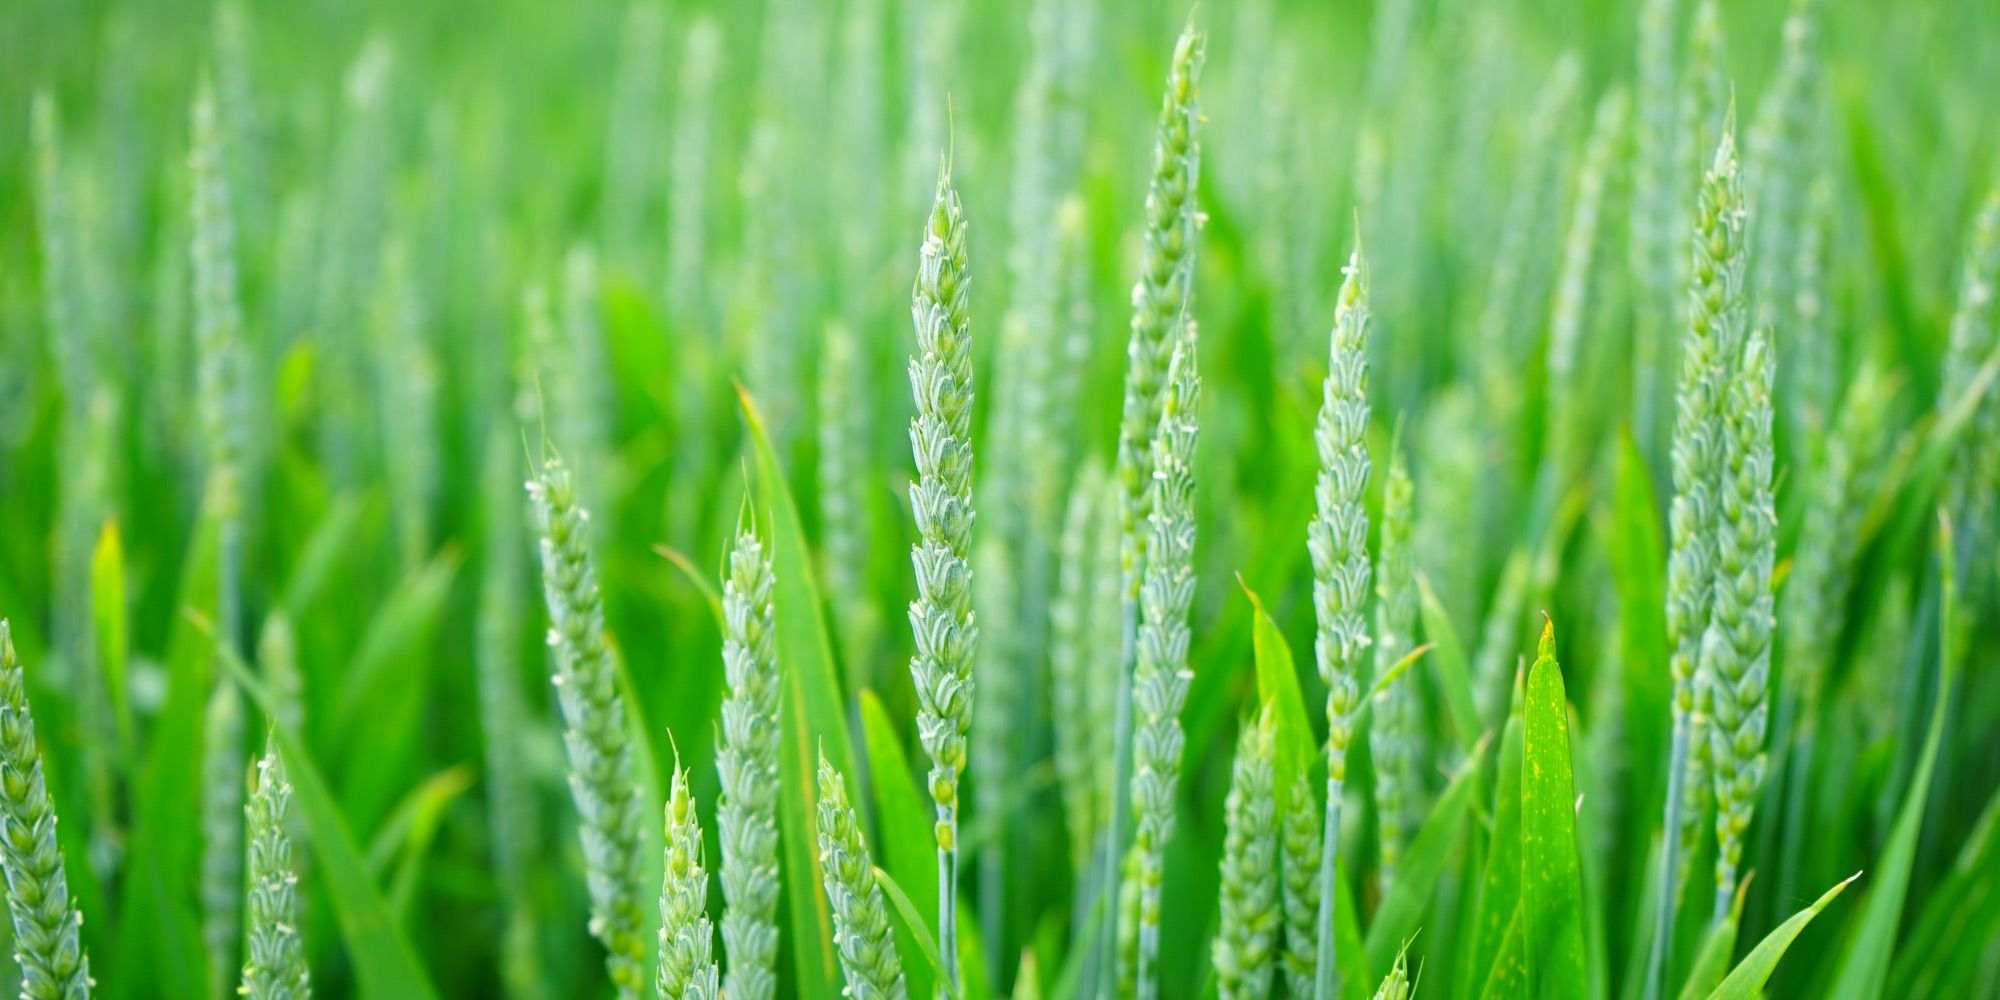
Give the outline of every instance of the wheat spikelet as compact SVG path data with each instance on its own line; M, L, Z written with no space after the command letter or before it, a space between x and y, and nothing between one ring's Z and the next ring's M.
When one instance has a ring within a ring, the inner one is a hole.
M1229 1000L1249 1000L1268 996L1272 985L1273 963L1282 916L1278 899L1278 827L1274 789L1275 715L1268 702L1240 733L1224 808L1226 830L1220 876L1220 924L1212 949L1220 996Z
M88 961L80 941L81 917L70 898L56 830L57 819L43 779L43 766L21 671L7 621L0 619L0 863L4 863L9 908L13 919L14 952L21 969L23 1000L80 1000L89 996L91 984Z
M722 848L722 882L725 904L722 931L729 962L725 985L732 1000L763 1000L775 995L779 931L776 922L779 887L777 818L780 678L776 657L772 567L754 523L741 524L729 555L723 587L724 630L723 659L727 687L716 757L722 792L717 818Z

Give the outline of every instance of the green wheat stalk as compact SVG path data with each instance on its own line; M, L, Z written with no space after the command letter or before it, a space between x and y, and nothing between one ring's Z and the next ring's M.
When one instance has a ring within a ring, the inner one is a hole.
M698 14L686 30L673 123L674 144L669 159L667 258L667 295L675 318L701 332L710 323L705 261L709 251L708 201L714 109L714 87L721 55L722 34L712 15Z
M727 561L723 589L724 633L722 654L727 688L715 761L722 789L717 819L722 851L721 876L725 906L721 932L730 960L725 984L733 1000L765 1000L775 994L778 939L778 770L780 678L776 659L772 564L753 520L740 524Z
M721 995L718 980L718 967L712 955L714 931L706 915L708 874L702 865L702 833L690 787L688 773L676 757L670 795L665 807L665 842L664 873L659 905L662 923L658 936L657 994L663 1000L717 1000Z
M1101 647L1091 629L1100 619L1095 601L1098 566L1093 559L1092 541L1110 532L1099 516L1110 485L1101 464L1086 464L1070 494L1058 548L1057 590L1050 608L1049 684L1053 749L1059 777L1073 872L1081 879L1087 871L1101 821L1097 783L1100 762L1094 754L1093 732L1104 727L1092 713L1096 708L1092 683L1102 672L1097 655Z
M1137 994L1140 1000L1151 1000L1158 995L1157 967L1167 846L1175 830L1175 800L1180 778L1185 737L1179 717L1192 676L1188 663L1189 615L1195 584L1193 559L1195 538L1193 457L1198 436L1199 380L1196 326L1183 319L1183 332L1170 364L1159 428L1153 439L1150 522L1133 687L1136 720L1131 787L1140 892L1138 917Z
M1415 646L1416 588L1411 549L1414 490L1402 450L1393 451L1383 491L1379 549L1380 572L1376 579L1374 676L1382 677ZM1376 780L1374 789L1378 828L1380 888L1385 894L1393 881L1408 838L1411 809L1407 791L1415 775L1412 686L1408 681L1388 683L1375 697L1368 732Z
M1239 738L1224 806L1225 836L1220 872L1220 924L1212 949L1219 994L1225 1000L1249 1000L1270 996L1274 959L1282 916L1278 899L1278 826L1274 788L1275 717L1271 703L1265 703L1255 718L1244 725Z
M1715 920L1725 920L1737 888L1744 836L1750 823L1766 766L1765 744L1772 635L1775 625L1772 575L1775 562L1776 513L1773 498L1774 467L1772 390L1775 368L1773 348L1766 330L1754 330L1735 363L1724 406L1725 431L1718 494L1717 573L1711 618L1702 650L1702 669L1710 675L1712 688L1711 738L1718 845Z
M1363 498L1371 465L1365 437L1369 410L1367 391L1368 303L1365 266L1358 236L1338 298L1329 361L1314 437L1320 465L1314 491L1316 511L1307 533L1314 578L1313 603L1317 625L1314 662L1327 689L1328 769L1317 929L1317 996L1327 997L1334 966L1334 877L1348 753L1361 703L1360 674L1370 638L1364 617L1371 574L1367 548L1367 518Z
M238 993L253 1000L303 1000L310 995L310 979L301 932L303 915L291 841L286 831L287 809L291 792L276 745L267 738L265 752L257 762L255 779L245 811L248 840L248 884L245 894L247 922L244 963Z
M932 762L928 785L936 807L935 839L938 847L939 939L945 983L957 983L956 932L959 784L966 765L966 736L971 723L974 661L979 631L971 606L973 582L969 560L972 524L972 347L968 299L967 226L946 158L940 162L933 207L928 217L911 303L918 349L909 362L909 377L916 403L909 434L919 478L909 489L919 537L911 549L919 595L908 611L917 647L910 666L917 694L919 739Z
M885 901L856 815L847 798L843 780L822 752L818 770L818 836L821 867L833 918L833 940L847 984L842 994L855 1000L901 1000L908 994L902 967L887 917Z
M1148 516L1153 472L1151 442L1160 422L1167 372L1175 345L1174 332L1190 308L1197 232L1202 218L1197 200L1201 151L1196 130L1199 120L1199 83L1207 39L1189 20L1176 42L1155 134L1152 169L1145 206L1146 226L1139 279L1134 286L1115 475L1121 495L1120 512L1122 603L1119 685L1113 731L1114 793L1098 856L1097 899L1111 903L1121 898L1119 866L1125 849L1125 788L1132 767L1133 685L1139 595L1149 540L1143 528ZM1120 921L1116 905L1107 905L1102 944L1114 946ZM1115 974L1116 962L1099 953L1093 959L1100 985Z
M1708 679L1698 670L1702 640L1709 627L1718 554L1716 521L1724 432L1722 411L1725 363L1736 355L1748 319L1745 298L1746 214L1732 128L1725 128L1703 185L1693 235L1688 329L1682 343L1682 362L1672 454L1673 500L1669 515L1670 546L1666 614L1673 686L1672 726L1658 915L1649 972L1649 995L1657 995L1665 969L1680 889L1706 806L1700 792L1709 788L1705 770Z
M1680 180L1675 167L1678 148L1676 106L1678 88L1675 49L1678 0L1642 0L1638 14L1637 86L1634 100L1635 120L1631 159L1633 183L1629 217L1629 272L1638 293L1634 318L1633 377L1635 392L1635 434L1649 456L1657 446L1658 408L1665 341L1678 309L1674 278L1680 271L1682 229L1679 224Z
M248 420L243 407L242 318L237 286L236 237L231 208L228 155L211 83L205 77L198 86L191 113L193 138L190 155L192 300L197 353L197 398L207 450L207 501L219 524L217 641L233 654L241 634L242 466ZM202 856L203 936L209 952L212 993L225 996L240 930L242 770L242 706L236 686L219 679L208 703L204 731L203 852Z
M1318 917L1322 854L1320 809L1305 766L1290 778L1290 792L1282 819L1280 844L1282 879L1283 946L1279 963L1290 997L1300 998L1313 997L1316 979Z
M1979 369L2000 345L2000 328L1996 324L1996 289L2000 289L2000 185L1989 193L1976 217L1967 249L1941 377L1938 409L1943 412L1960 403L1974 383ZM1944 490L1945 502L1966 552L1976 552L1991 539L1995 508L1992 485L2000 478L2000 390L1988 389L1975 408L1971 432L1962 436L1947 467ZM1962 574L1970 562L1961 559Z
M644 986L646 958L639 899L640 799L624 706L604 629L602 601L590 552L588 512L581 506L571 472L558 458L550 457L528 489L537 511L544 588L554 660L553 680L563 713L571 795L578 810L591 907L590 931L607 949L607 973L621 1000L635 1000Z
M88 961L80 940L81 917L69 895L56 828L57 818L44 782L42 762L23 677L6 619L0 619L0 863L4 864L8 903L13 922L15 956L22 972L22 1000L80 1000L89 996L91 983Z

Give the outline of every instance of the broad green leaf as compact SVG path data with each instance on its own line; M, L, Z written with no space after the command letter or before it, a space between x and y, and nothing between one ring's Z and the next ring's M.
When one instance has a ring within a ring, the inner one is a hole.
M1725 919L1711 926L1680 993L1681 1000L1700 1000L1716 988L1725 977L1734 954L1742 912L1750 880L1746 878L1739 884L1730 910Z
M1425 636L1435 648L1445 706L1461 748L1469 752L1485 731L1478 717L1467 656L1462 640L1442 604L1424 575L1419 573L1417 577L1420 610Z
M455 800L475 785L472 771L465 765L455 765L431 776L400 803L371 844L368 853L369 865L379 876L389 874L390 863L395 862L388 902L399 923L407 923L419 875L426 855L446 811Z
M327 887L363 997L419 1000L436 997L427 975L378 888L324 778L297 734L281 726L273 726L270 733L281 754L299 813L312 844L314 861L325 873L321 883ZM225 648L220 663L269 718L277 718L275 702L246 666Z
M1528 963L1530 996L1568 998L1585 996L1588 978L1582 922L1582 896L1565 685L1554 651L1553 624L1545 621L1536 660L1529 671L1525 693L1521 820L1523 937Z
M808 788L815 773L815 758L822 752L840 774L855 774L845 714L812 563L798 511L754 399L739 386L739 401L754 453L757 495L770 529L774 578L773 595L777 655L784 675L780 771L783 788ZM816 821L805 795L780 795L782 851L790 917L796 996L833 996L840 977L830 935L830 914L822 886L816 846Z
M1949 522L1942 519L1938 545L1941 567L1939 615L1940 666L1934 704L1921 755L1879 861L1855 935L1841 958L1829 997L1833 1000L1870 1000L1883 994L1894 949L1926 804L1956 678L1958 626L1954 550Z
M1709 996L1709 1000L1756 1000L1763 995L1764 987L1777 964L1791 944L1810 922L1836 897L1861 874L1857 873L1831 888L1809 907L1796 914L1766 936Z
M1388 969L1405 941L1413 936L1422 924L1454 844L1458 842L1479 784L1478 776L1485 754L1486 742L1479 743L1459 769L1422 824L1365 936L1369 968Z
M937 910L935 848L927 802L912 773L887 709L873 690L863 690L860 700L860 713L879 834L877 842L883 866L899 884L908 886L920 914L934 914ZM933 971L906 966L906 976L913 996L929 996L935 980ZM918 942L908 928L898 930L898 948L911 955Z

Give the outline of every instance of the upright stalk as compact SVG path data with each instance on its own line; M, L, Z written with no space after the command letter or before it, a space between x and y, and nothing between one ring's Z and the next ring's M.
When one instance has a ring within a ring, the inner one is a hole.
M1701 647L1713 611L1718 509L1723 439L1724 361L1739 351L1745 322L1745 212L1731 118L1723 128L1713 162L1703 182L1693 233L1688 327L1684 336L1672 459L1675 494L1671 508L1666 613L1673 685L1673 728L1655 938L1649 964L1646 997L1651 1000L1662 995L1680 889L1683 839L1699 832L1699 813L1692 792L1706 781L1697 764L1709 682L1700 666Z
M1151 440L1158 426L1174 343L1172 335L1190 301L1199 210L1195 200L1201 151L1194 131L1199 119L1198 81L1205 53L1205 35L1188 22L1177 41L1159 117L1146 207L1147 227L1140 277L1133 290L1134 309L1128 343L1116 472L1121 495L1122 574L1124 583L1118 694L1114 716L1114 792L1098 858L1097 899L1103 910L1103 928L1089 958L1100 995L1109 994L1117 963L1109 958L1117 937L1120 866L1127 820L1125 795L1131 773L1133 668L1136 661L1139 591L1148 548L1144 525L1150 512L1148 490L1153 474Z
M1369 411L1367 388L1368 299L1364 264L1358 235L1337 303L1329 363L1314 437L1321 466L1315 485L1316 513L1308 529L1308 547L1314 574L1313 602L1318 626L1315 647L1316 667L1328 690L1327 798L1322 838L1314 997L1329 1000L1335 995L1334 909L1341 802L1354 724L1361 706L1360 667L1370 641L1366 619L1371 571L1367 547L1367 514L1362 500L1371 465L1365 437Z
M919 739L932 762L928 785L936 807L935 837L938 854L938 939L946 988L955 990L958 982L956 933L959 785L966 763L978 630L972 607L971 532L974 516L971 492L973 453L971 441L972 371L968 294L967 227L947 159L941 160L933 207L928 218L911 303L918 349L908 366L916 407L909 431L918 477L909 492L919 537L911 552L919 595L908 611L916 646L910 665L917 695Z

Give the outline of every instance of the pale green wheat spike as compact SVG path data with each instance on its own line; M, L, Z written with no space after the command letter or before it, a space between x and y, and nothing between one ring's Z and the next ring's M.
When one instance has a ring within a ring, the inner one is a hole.
M1989 194L1977 216L1968 245L1942 373L1939 408L1946 411L1960 403L1975 382L1978 371L2000 345L2000 325L1996 325L1996 289L2000 287L2000 185ZM1992 538L1995 509L1992 484L2000 480L2000 388L1988 387L1977 405L1972 424L1954 452L1946 473L1945 499L1965 551L1977 551ZM1961 560L1960 573L1968 573L1969 561Z
M1775 75L1760 99L1746 139L1745 174L1758 221L1752 283L1766 324L1784 324L1779 331L1790 340L1792 317L1786 314L1792 300L1791 283L1807 189L1818 151L1817 128L1820 117L1819 0L1795 0L1783 26L1783 50ZM1814 345L1815 352L1831 345Z
M1745 297L1746 215L1732 129L1724 131L1702 189L1692 243L1688 330L1683 338L1672 460L1674 495L1669 514L1670 547L1666 612L1673 690L1673 719L1658 922L1648 981L1657 985L1663 976L1674 912L1696 839L1700 835L1707 790L1705 717L1708 711L1707 678L1698 671L1702 638L1709 624L1717 562L1718 485L1724 446L1724 365L1737 355L1748 318Z
M1313 997L1317 956L1317 923L1321 885L1321 812L1305 767L1287 779L1291 784L1281 828L1283 947L1279 962L1289 995L1296 998Z
M1399 952L1392 968L1373 995L1373 1000L1408 1000L1414 993L1415 985L1409 977L1407 962L1407 942L1404 949Z
M243 711L240 694L233 683L224 678L215 685L206 708L202 772L201 819L203 842L200 883L203 906L202 940L210 956L212 995L228 996L241 925L242 882L243 756Z
M1549 453L1544 457L1544 476L1568 477L1582 457L1587 420L1581 410L1590 395L1577 381L1588 300L1599 238L1603 199L1623 136L1628 103L1624 90L1615 89L1600 97L1576 182L1551 309L1547 353Z
M1124 790L1118 786L1117 736L1114 726L1103 723L1117 717L1121 704L1129 710L1130 700L1121 683L1128 676L1123 668L1126 652L1124 586L1122 567L1124 544L1117 527L1123 500L1122 493L1108 472L1103 473L1095 498L1097 527L1089 555L1092 560L1090 618L1086 630L1091 639L1087 694L1090 717L1098 723L1089 729L1089 748L1094 762L1093 783L1097 830L1101 840L1120 801Z
M607 949L607 972L621 1000L634 1000L643 988L647 959L639 900L640 798L625 711L604 629L602 602L589 549L589 513L580 505L572 475L560 459L551 457L528 489L537 511L545 599L550 622L549 643L554 653L553 679L564 719L571 794L578 811L591 906L590 931Z
M677 91L669 167L667 257L667 295L675 320L703 333L711 322L704 263L708 253L708 197L711 171L710 158L714 113L714 88L722 45L721 31L711 15L697 15L687 31Z
M660 0L635 0L626 8L619 28L605 145L603 195L600 218L607 252L616 260L628 262L651 245L661 192L656 188L663 128L660 96L666 81L666 23Z
M1791 352L1787 368L1794 373L1792 401L1804 446L1816 457L1815 467L1825 460L1816 453L1834 412L1840 390L1841 359L1835 321L1829 314L1829 297L1825 286L1831 246L1834 240L1835 208L1832 178L1823 172L1812 183L1805 198L1789 283L1792 291L1785 336L1799 348Z
M659 903L662 922L658 937L657 993L660 1000L714 1000L721 996L713 951L714 931L706 914L708 874L702 865L702 834L686 768L680 767L677 754L669 798L665 808L665 844L664 876Z
M736 295L726 322L731 338L747 338L732 348L745 357L747 383L765 411L779 452L784 453L797 429L801 341L798 314L793 307L800 294L783 281L794 261L795 234L784 216L793 209L784 173L787 155L796 155L787 144L783 120L767 99L760 99L751 127L738 185L741 204L748 206L734 282Z
M564 257L561 311L562 341L554 376L565 383L550 401L560 428L567 420L571 440L556 439L557 447L569 447L583 456L602 456L611 452L611 420L614 401L602 314L601 293L596 253L586 246L572 246ZM553 404L560 399L572 408L566 415Z
M1416 589L1411 548L1414 490L1401 449L1393 452L1383 491L1379 552L1380 572L1376 579L1375 628L1375 676L1380 678L1415 646ZM1385 894L1395 876L1409 833L1411 809L1408 792L1416 773L1412 742L1418 735L1412 731L1414 694L1410 681L1391 682L1376 696L1369 728L1369 740L1376 778L1374 791L1379 837L1380 883Z
M1122 898L1120 866L1126 846L1125 785L1131 772L1133 716L1132 691L1139 595L1149 539L1145 530L1154 476L1151 442L1160 422L1166 380L1179 325L1190 309L1197 232L1202 218L1197 200L1200 163L1198 86L1207 40L1190 20L1178 38L1161 104L1145 211L1147 220L1140 275L1134 287L1115 476L1120 491L1121 599L1119 683L1113 727L1114 792L1097 859L1099 900L1114 901ZM1115 939L1122 922L1114 908L1106 914L1106 939ZM1099 962L1100 987L1116 964Z
M1225 1000L1248 1000L1270 996L1282 914L1278 897L1278 825L1274 787L1275 715L1268 701L1240 733L1225 803L1225 840L1220 872L1220 926L1212 946L1219 994Z
M779 887L778 860L778 773L780 676L776 658L772 563L754 523L740 524L727 561L723 587L724 636L722 652L727 693L722 708L716 762L721 788L717 820L722 853L721 879L725 904L722 933L729 962L725 985L732 1000L764 1000L774 995L779 932L776 922Z
M303 1000L310 996L310 978L301 931L304 914L299 895L292 845L286 829L288 803L291 792L276 745L267 739L266 751L256 764L256 776L245 811L248 834L248 878L245 892L246 928L245 957L238 993L253 1000Z
M241 632L240 584L243 434L248 422L243 406L242 320L237 285L235 234L228 181L228 160L211 84L203 78L192 106L192 146L190 151L192 300L197 354L197 398L207 450L207 503L219 523L217 642L234 651ZM211 695L205 729L202 882L204 940L209 950L212 993L224 995L240 929L242 712L241 696L233 684L220 680Z
M1718 545L1714 605L1703 649L1703 670L1711 676L1713 709L1710 729L1717 810L1718 845L1716 919L1724 919L1736 891L1745 838L1765 771L1771 647L1775 624L1773 570L1775 562L1776 513L1773 498L1774 467L1772 386L1775 374L1774 348L1766 330L1753 331L1738 360L1732 362L1725 408L1723 464L1718 493Z
M1126 542L1125 569L1129 593L1137 594L1147 554L1146 524L1153 471L1150 441L1159 424L1178 324L1189 307L1194 270L1195 239L1202 218L1196 200L1200 164L1198 86L1207 37L1190 23L1179 36L1162 102L1146 206L1147 222L1140 277L1132 292L1134 307L1128 344L1116 475L1126 498L1120 520Z
M872 400L863 383L867 373L860 343L852 327L842 322L828 323L819 374L818 461L820 512L825 538L824 570L828 596L836 611L836 634L841 643L842 661L850 690L876 685L874 654L881 626L877 603L871 599L868 510L870 488L875 482L870 459Z
M966 736L972 720L973 667L979 633L972 607L971 531L974 519L972 503L972 344L968 298L967 226L946 158L941 161L933 207L928 216L911 303L917 346L907 368L917 407L909 431L918 477L909 490L919 538L911 550L919 596L908 609L916 646L910 666L917 694L919 739L932 762L928 785L936 807L935 837L939 854L939 927L944 981L956 983L955 921L958 842L959 783L966 766Z
M1101 465L1093 462L1084 467L1071 491L1058 548L1056 593L1050 608L1049 688L1054 755L1060 782L1073 869L1080 877L1088 869L1099 824L1097 778L1101 764L1094 754L1093 732L1104 727L1095 713L1094 678L1103 673L1097 660L1102 647L1090 630L1102 619L1095 601L1098 566L1093 562L1092 541L1112 532L1098 519L1108 482Z
M21 968L23 1000L80 1000L89 996L91 982L87 958L80 941L81 916L69 896L52 803L44 783L43 768L20 666L6 620L0 618L0 863L4 863L8 902L13 922L15 957Z
M1630 212L1629 271L1639 293L1634 317L1633 378L1635 393L1635 434L1647 455L1657 446L1663 361L1668 333L1674 329L1680 292L1673 282L1681 270L1683 228L1679 225L1680 175L1676 168L1678 152L1676 37L1678 0L1642 0L1638 14L1638 41Z
M265 165L264 131L252 71L252 57L256 41L251 30L250 18L241 0L230 0L215 6L213 26L214 48L214 78L218 110L226 131L232 138L229 151L231 186L238 196L239 216L254 240L270 231L271 197Z
M1195 587L1194 548L1196 534L1193 461L1199 430L1198 334L1194 322L1186 320L1169 368L1158 430L1153 439L1150 533L1140 605L1133 697L1136 716L1131 791L1139 872L1137 991L1141 1000L1158 996L1158 955L1167 845L1174 833L1176 795L1181 773L1185 735L1179 718L1192 676L1188 661L1190 608Z
M1363 497L1371 466L1365 437L1369 411L1367 390L1368 302L1365 265L1358 238L1339 294L1329 360L1314 437L1320 465L1315 484L1316 511L1307 533L1314 578L1313 599L1316 620L1315 661L1321 680L1328 688L1328 769L1317 936L1319 943L1317 964L1322 978L1331 974L1335 894L1332 888L1348 753L1361 703L1360 681L1364 655L1370 641L1365 615L1371 571L1367 548L1367 517Z
M818 770L818 826L819 858L833 918L833 941L847 983L843 994L853 1000L902 1000L907 994L902 966L887 917L885 901L856 815L847 798L843 780L822 752Z

